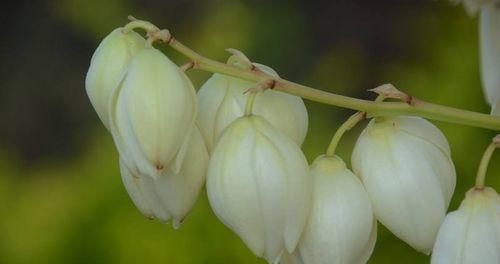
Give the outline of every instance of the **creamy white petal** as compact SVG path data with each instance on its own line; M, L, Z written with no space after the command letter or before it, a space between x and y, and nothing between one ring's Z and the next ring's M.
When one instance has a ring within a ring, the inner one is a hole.
M182 157L173 162L177 156L185 154L182 147L189 138L190 130L193 125L196 112L196 98L193 86L178 67L159 51L153 48L146 48L136 54L130 64L122 83L117 87L116 96L110 105L110 111L112 118L111 131L120 154L128 165L129 168L135 166L141 174L156 177L165 171L169 171L171 164L175 163L174 171L178 172L182 163Z
M133 202L142 214L148 218L153 219L154 215L153 209L152 209L143 192L145 191L142 186L140 177L134 174L125 166L123 161L120 160L120 172L123 184L124 184L125 188Z
M372 120L369 125L360 136L353 152L352 163L355 174L360 176L371 199L376 218L397 236L417 250L428 254L432 248L437 232L444 218L447 207L455 186L455 171L450 158L442 149L436 145L437 140L427 138L431 133L417 131L421 128L426 131L426 126L415 125L411 131L406 131L407 125L400 128L400 120L404 120L403 124L409 120L404 117L398 117L379 120Z
M377 221L374 217L373 219L372 229L371 231L369 239L364 248L361 254L355 263L362 264L363 264L367 263L371 256L373 252L375 247L378 234Z
M392 122L389 120L394 120L394 124L403 131L413 136L418 137L429 142L430 142L444 152L445 159L441 158L435 159L429 159L431 166L436 172L441 187L446 197L446 207L451 200L456 183L456 175L453 163L451 159L451 151L446 138L440 130L430 122L423 118L407 116L401 116L394 119L388 118L387 122ZM447 163L449 166L442 166L443 163Z
M255 86L255 83L219 74L215 74L198 90L198 99L199 103L198 114L200 121L200 125L209 149L212 149L215 142L224 130L231 122L240 117L244 111L247 97L244 93L247 89ZM308 121L307 111L301 98L277 91L269 90L257 95L253 109L254 114L261 116L277 128L290 137L298 144L301 145L307 133ZM267 66L256 64L259 69L272 75L277 76L276 72Z
M193 130L193 134L190 139L189 147L186 153L185 158L180 170L177 174L172 170L161 176L156 180L155 189L160 199L172 216L174 227L178 226L192 209L204 184L209 158L208 153L200 132L197 128Z
M272 263L278 260L283 250L294 251L305 224L310 204L310 180L306 160L299 148L293 141L273 127L261 117L255 116L238 118L224 132L213 151L209 164L207 179L207 191L211 206L219 219L240 236L255 255L263 257Z
M489 104L492 105L500 98L500 4L489 3L482 6L480 16L480 27L481 61L481 75L486 99Z
M86 76L85 83L87 93L91 102L103 124L109 129L109 123L108 108L110 98L114 88L118 85L133 55L145 47L145 39L141 36L133 31L126 34L122 32L122 28L117 28L104 38L94 53L92 57L89 69Z
M431 263L436 264L493 264L500 263L500 196L491 188L487 187L481 190L473 189L468 192L465 199L458 210L448 214L442 226L441 226L433 252Z
M213 74L198 91L197 95L198 99L198 115L197 113L198 120L203 137L207 145L208 149L213 149L214 144L213 139L215 131L215 120L216 120L219 107L223 101L228 90L227 87L228 83L227 79L219 76L221 74ZM218 87L216 88L207 88L209 87Z
M385 122L389 122L393 121L394 125L401 129L403 131L413 136L418 137L436 145L436 147L440 148L446 155L450 155L451 151L447 140L443 133L435 126L427 120L419 117L409 116L400 116L395 118L387 117Z
M174 227L177 228L191 210L197 199L205 179L206 170L208 163L208 153L205 146L198 128L195 128L190 139L189 146L181 170L177 173L170 170L161 175L156 179L148 176L142 175L136 170L130 170L121 162L121 173L124 184L133 202L144 215L149 218L156 218L165 223L172 218Z
M298 252L303 263L310 264L334 263L351 264L364 263L370 257L376 238L376 229L370 200L361 182L351 171L347 169L344 162L338 157L319 156L311 166L311 174L314 180L313 197L313 204L306 228L298 246Z
M237 96L239 96L235 94L238 92L233 89L227 88L226 87L224 96L222 101L217 109L213 127L214 131L214 135L221 135L226 128L230 124L238 117L243 116L245 106L246 102L236 100ZM231 87L231 80L227 79L227 87ZM211 141L215 144L218 137L219 136L215 136Z
M147 218L154 219L158 219L163 222L167 222L171 216L167 209L164 207L156 193L153 180L151 177L142 175L136 170L128 168L122 160L120 160L120 168L122 180L129 195L136 206Z

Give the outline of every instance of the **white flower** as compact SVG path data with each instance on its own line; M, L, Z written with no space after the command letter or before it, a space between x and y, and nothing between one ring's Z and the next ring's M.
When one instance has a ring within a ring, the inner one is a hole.
M128 193L139 210L148 218L156 218L166 223L172 217L174 228L177 228L191 210L195 203L205 180L205 176L208 163L208 153L198 128L196 127L193 132L191 137L186 155L180 171L176 173L171 170L165 172L156 179L148 176L143 176L136 170L129 170L121 160L120 165L122 179Z
M496 264L500 263L500 196L491 188L487 187L483 189L472 189L467 192L466 196L459 209L456 211L449 213L439 231L436 243L433 251L431 263L436 264Z
M196 113L196 97L194 88L188 78L178 67L159 51L153 48L145 48L137 53L132 60L120 85L116 87L110 105L111 131L122 160L129 170L137 169L139 174L156 178L164 172L172 169L176 174L180 170L188 144Z
M348 169L343 161L337 157L319 156L311 166L311 175L313 179L313 202L311 212L305 229L295 254L288 259L288 263L323 264L351 264L366 263L373 251L376 239L377 229L369 197L359 179Z
M238 234L255 255L266 258L269 262L277 262L283 251L291 252L295 249L306 222L310 206L311 194L311 180L309 174L307 161L299 148L290 138L286 136L261 117L254 115L239 118L230 124L219 140L213 151L209 164L207 179L207 190L210 203L215 213L224 224Z
M247 96L243 94L247 89L255 86L255 83L224 75L219 74L215 74L198 90L198 115L201 128L209 150L212 150L217 139L225 128L234 120L243 115L246 103ZM257 95L253 108L253 113L261 116L274 126L293 139L297 145L301 145L306 135L308 126L308 117L306 108L301 98L299 97L276 91L268 90ZM274 76L278 76L276 72L267 66L256 64L259 69L268 73Z
M109 101L113 90L118 84L121 79L126 68L133 55L145 47L145 39L138 34L132 31L128 33L123 33L121 28L117 28L106 37L99 45L92 57L89 69L85 80L86 90L90 100L98 115L105 126L109 130L110 124L108 113Z
M359 137L352 155L352 162L354 173L360 177L372 201L373 208L377 219L398 237L420 252L430 253L434 243L437 232L443 220L455 187L456 177L454 166L450 156L450 150L446 138L434 125L422 118L401 116L402 117L390 117L373 119Z
M498 104L498 100L500 100L500 0L496 5L492 3L485 5L481 7L480 20L480 33L481 55L481 76L486 99L489 104L492 105L493 110L495 110L495 104Z

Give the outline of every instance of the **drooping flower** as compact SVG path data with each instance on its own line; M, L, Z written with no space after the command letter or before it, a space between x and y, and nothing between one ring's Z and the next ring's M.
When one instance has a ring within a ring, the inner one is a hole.
M255 255L262 257L271 262L277 262L284 251L290 252L294 251L305 225L310 207L311 193L311 180L309 176L308 165L303 154L295 142L275 128L263 118L256 115L252 115L239 118L229 125L218 141L212 153L207 174L207 190L210 203L215 213L221 221L233 231L238 234Z
M193 85L187 77L177 66L158 50L150 47L138 52L131 61L123 79L114 92L109 109L111 118L111 131L123 163L131 170L137 169L139 174L156 178L164 172L172 169L176 174L180 170L188 146L190 135L193 129L196 112L196 95Z
M486 187L482 189L474 188L468 191L464 200L458 210L448 214L439 231L436 243L433 251L431 264L495 264L500 263L500 197L493 188Z
M422 118L415 117L400 116L373 119L361 134L353 151L352 162L354 173L360 177L371 199L375 215L379 221L398 237L420 252L430 253L434 243L439 227L443 220L455 187L456 177L454 165L451 159L449 146L445 137L434 125Z
M312 207L308 222L298 246L294 254L285 258L283 263L326 264L358 264L367 262L375 245L377 234L376 220L374 218L370 200L361 182L351 171L347 169L345 163L338 157L319 156L311 166L311 175L313 179L313 190Z
M185 159L179 172L177 173L171 170L165 171L157 179L147 176L141 175L137 169L129 169L121 160L120 165L121 174L123 182L131 198L138 209L148 218L156 218L163 222L173 219L173 225L175 229L181 224L194 205L205 180L206 171L208 163L208 153L198 128L196 126L190 138L188 149L186 153Z
M233 121L243 115L245 107L246 101L245 91L255 85L255 83L232 77L216 73L202 86L198 92L198 100L199 104L198 111L199 120L202 131L209 150L213 148L215 142L225 128ZM277 91L269 90L257 95L253 110L256 115L260 115L275 127L294 140L296 144L301 145L306 135L308 126L308 117L306 108L301 98L296 96ZM278 76L274 70L264 65L255 64L260 70L274 76Z
M104 38L96 50L92 57L90 65L85 82L87 93L92 104L101 120L108 130L110 126L109 110L109 104L112 93L114 89L119 83L132 57L139 51L145 47L145 39L141 36L133 31L127 33L123 33L122 28L117 28Z

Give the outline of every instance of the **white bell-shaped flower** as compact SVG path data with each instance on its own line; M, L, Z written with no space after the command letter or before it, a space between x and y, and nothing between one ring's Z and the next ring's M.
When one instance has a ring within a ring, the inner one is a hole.
M448 214L439 231L435 246L433 251L431 263L434 264L496 264L500 263L500 198L494 189L488 187L481 189L474 188L468 191L464 200L458 210Z
M198 92L198 115L201 129L209 150L212 150L217 139L225 128L233 121L243 115L246 103L246 96L244 92L255 85L255 83L221 74L216 73L202 86ZM303 100L299 97L277 91L269 90L257 95L253 108L253 113L261 116L282 132L293 139L297 145L301 145L307 133L308 125L308 115ZM259 69L273 76L279 76L274 70L264 65L256 64Z
M448 142L439 129L425 119L417 117L400 116L392 117L376 118L372 120L359 137L352 155L352 164L354 173L360 177L371 199L375 215L379 221L398 237L420 252L429 254L433 246L439 227L443 220L455 187L456 179L455 169L451 157Z
M174 228L178 228L194 205L205 180L206 171L208 163L208 153L198 128L196 126L191 137L185 159L179 172L177 173L170 170L166 171L156 179L148 176L141 175L136 168L131 170L120 161L120 167L122 179L127 191L137 208L147 217L152 219L156 218L163 222L172 219Z
M215 213L222 222L240 236L254 254L271 262L277 262L284 251L293 252L306 223L309 211L311 198L311 180L306 159L296 143L273 126L263 118L255 115L240 117L229 125L218 141L212 153L209 163L207 178L207 190L210 203Z
M498 104L498 100L500 100L500 0L496 4L492 2L484 5L481 7L480 18L480 28L481 60L481 76L487 102L494 108L495 104Z
M306 227L295 253L289 257L288 263L321 264L357 264L366 263L373 251L375 244L377 233L376 221L373 216L371 202L360 180L350 171L339 157L319 156L311 166L311 175L313 179L313 190L312 207Z
M119 83L132 57L139 51L145 47L146 40L134 31L123 33L121 28L117 28L108 35L100 44L94 53L92 57L89 69L85 80L86 90L90 100L99 117L108 130L110 126L109 115L109 103L111 95L114 89Z
M192 84L187 77L177 66L158 50L150 47L139 51L132 60L121 83L117 86L110 104L111 126L111 131L122 160L130 170L137 169L141 175L150 176L154 178L171 169L176 173L180 170L187 148L196 113L196 95Z

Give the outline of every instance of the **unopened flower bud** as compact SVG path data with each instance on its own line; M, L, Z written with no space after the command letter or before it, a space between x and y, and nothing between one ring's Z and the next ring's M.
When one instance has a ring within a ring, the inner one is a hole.
M486 264L495 264L500 263L500 197L494 189L487 187L482 189L478 189L474 188L468 191L464 200L458 210L448 214L439 231L435 246L433 251L431 264L473 264L477 263Z
M148 218L156 218L165 223L172 218L174 228L178 228L194 205L205 180L206 169L208 164L208 153L198 128L196 127L193 131L182 167L178 173L171 170L166 171L156 179L148 176L141 175L136 168L131 170L121 161L120 166L122 179L127 191L137 208Z
M373 251L376 239L377 229L369 197L359 179L348 169L343 161L337 157L319 156L311 166L311 175L313 179L313 190L312 207L307 224L296 251L289 259L289 263L320 264L355 264L366 263Z
M129 169L136 168L140 174L150 176L154 178L171 168L175 172L179 172L187 149L189 136L193 127L196 110L196 95L192 84L184 73L171 61L159 51L153 48L146 48L137 53L131 61L124 78L114 93L114 97L110 106L110 113L112 118L111 131L122 160Z
M139 51L145 47L145 39L134 31L123 33L121 28L117 28L106 37L99 45L92 57L89 69L85 80L86 90L90 100L99 117L107 129L110 129L109 112L109 103L111 95L114 89L119 83L132 57Z
M213 149L214 144L225 128L233 121L243 115L245 108L247 96L243 93L248 89L256 85L255 83L232 77L216 73L202 86L198 92L198 98L199 102L198 113L199 120L202 131L209 150ZM301 145L306 135L308 127L308 115L302 98L277 91L267 90L257 95L253 108L253 113L261 116L282 132L293 139L297 145ZM267 66L256 64L259 69L274 76L278 76L276 72Z
M354 173L360 177L372 201L374 212L378 220L398 237L420 252L430 253L434 243L439 227L443 220L455 187L456 177L455 170L451 157L448 143L441 131L425 119L415 117L399 116L373 119L361 134L353 151L352 162Z
M311 197L311 180L306 159L296 143L282 133L261 117L253 115L239 118L229 125L218 141L211 156L207 177L207 190L210 203L215 213L224 224L237 233L255 255L262 257L271 262L276 262L284 251L291 252L295 249L306 222L309 212Z

